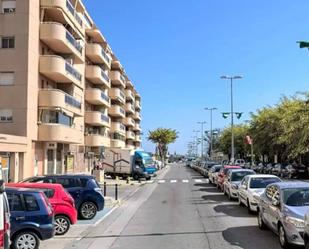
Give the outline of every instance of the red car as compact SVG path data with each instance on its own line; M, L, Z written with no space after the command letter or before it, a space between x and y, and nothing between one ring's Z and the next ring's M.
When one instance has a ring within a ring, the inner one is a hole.
M7 186L15 187L28 188L41 189L45 194L48 198L54 210L55 216L55 229L56 235L64 235L69 229L71 224L75 224L77 221L77 211L75 208L74 200L68 192L64 189L62 185L58 184L40 183L8 183Z
M230 165L224 165L221 169L218 174L218 180L217 178L218 188L222 190L223 190L223 185L227 171L230 169L238 169L242 168L240 166Z

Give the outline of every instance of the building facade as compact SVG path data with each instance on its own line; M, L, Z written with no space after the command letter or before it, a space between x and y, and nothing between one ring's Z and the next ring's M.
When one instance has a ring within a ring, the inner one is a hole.
M0 134L22 137L23 151L16 156L16 152L12 150L12 159L9 151L3 151L10 161L18 161L18 170L9 168L8 173L11 179L18 180L32 175L77 172L91 172L93 162L103 157L105 147L129 149L133 150L141 146L141 114L141 98L117 57L113 52L102 33L92 20L81 0L0 0Z

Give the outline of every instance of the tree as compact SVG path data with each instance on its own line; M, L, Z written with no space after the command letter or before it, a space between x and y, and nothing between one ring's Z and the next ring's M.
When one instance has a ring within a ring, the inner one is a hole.
M148 136L147 139L152 142L156 144L158 152L160 157L163 162L165 162L166 157L168 150L168 145L175 142L178 137L178 132L175 130L167 128L158 128L156 129L148 132Z

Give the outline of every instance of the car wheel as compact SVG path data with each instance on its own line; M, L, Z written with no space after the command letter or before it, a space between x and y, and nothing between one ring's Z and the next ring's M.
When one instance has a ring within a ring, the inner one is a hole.
M63 235L68 232L68 231L70 227L70 221L66 216L58 215L60 216L55 216L55 234L58 235Z
M82 219L84 219L89 220L94 218L97 212L97 208L95 204L92 202L84 202L81 206L79 212L80 215Z
M147 179L146 180L148 181L152 178L149 176L145 178Z
M39 248L39 244L40 242L38 237L35 233L31 232L22 232L15 236L12 242L12 247L15 249L37 249Z
M305 249L309 249L309 241L306 241L305 245Z
M134 180L139 180L139 178L137 174L134 174L133 177Z
M286 237L285 231L282 225L280 224L278 229L279 241L280 244L283 249L285 249L289 248L289 244Z
M258 214L258 218L257 216L258 220L258 226L261 230L265 230L267 227L265 223L264 222L262 215L262 214L259 210Z

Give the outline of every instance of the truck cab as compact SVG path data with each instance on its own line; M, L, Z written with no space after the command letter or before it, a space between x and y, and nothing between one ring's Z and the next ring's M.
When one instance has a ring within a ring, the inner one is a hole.
M156 169L155 164L155 163L152 158L149 154L143 151L135 151L133 161L133 177L134 179L143 178L143 177L147 179L145 180L148 180L152 177L150 176L155 176Z

